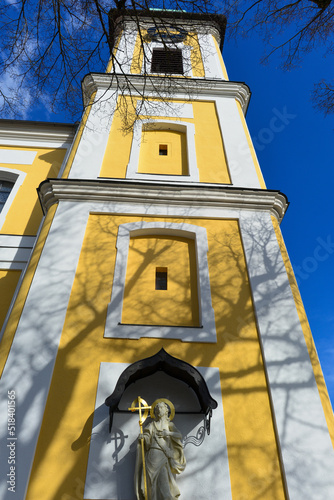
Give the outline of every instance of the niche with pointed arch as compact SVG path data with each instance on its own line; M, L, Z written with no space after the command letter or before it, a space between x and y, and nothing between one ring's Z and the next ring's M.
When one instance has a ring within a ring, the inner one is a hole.
M198 500L205 498L221 498L231 500L231 494L219 370L213 367L196 367L179 358L172 356L162 349L158 353L130 364L122 363L101 363L90 445L84 499L113 500L121 499L131 500L135 499L134 484L134 476L139 430L139 413L128 411L133 401L140 396L150 405L159 398L167 399L172 402L175 408L175 415L173 421L183 436L183 445L187 463L185 471L178 477L178 484L183 498ZM207 420L212 411L211 432L208 436ZM150 415L144 425L150 423ZM113 418L111 426L109 412Z

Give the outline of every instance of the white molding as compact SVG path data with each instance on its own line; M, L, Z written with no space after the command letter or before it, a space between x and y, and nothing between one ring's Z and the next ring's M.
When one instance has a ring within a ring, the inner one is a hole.
M217 341L214 313L212 306L209 274L207 257L208 247L206 229L198 226L184 223L158 222L136 222L123 224L119 226L116 246L117 250L111 300L108 306L104 337L113 338L129 338L138 339L142 337L159 338L179 339L185 342L209 342L213 343ZM198 293L199 319L201 327L164 326L150 326L121 324L126 271L130 238L139 235L160 235L162 234L183 237L195 240Z
M32 151L21 149L0 149L0 164L9 164L32 165L37 155L37 151Z
M27 122L16 120L0 120L0 145L8 145L28 147L61 148L69 148L74 137L77 126L73 124L65 124L33 122Z
M40 200L45 211L59 201L70 201L80 203L95 203L95 210L115 210L118 206L120 211L127 213L154 214L154 209L160 213L183 213L188 217L199 215L208 212L207 217L221 216L222 210L230 209L238 212L242 210L265 211L276 217L280 223L288 207L288 202L286 196L278 191L274 191L258 189L243 189L213 184L196 183L162 184L155 182L146 183L139 180L133 182L122 180L81 180L51 179L41 184L39 191Z
M26 236L4 235L0 235L0 269L23 270L29 260L31 253L33 247L35 242L36 236Z
M161 95L165 95L167 100L171 98L189 100L190 96L193 100L205 98L212 101L217 97L227 97L236 99L241 105L244 113L246 113L251 94L249 87L244 83L213 79L204 79L173 77L169 77L169 81L171 92L166 92L166 85L164 77L149 75L139 75L131 74L131 95L141 97L144 91L147 98L156 98L160 86L161 88ZM91 73L84 77L82 84L85 103L86 106L93 92L99 89L104 91L113 89L114 93L118 88L122 89L124 95L130 94L130 89L126 76L110 74Z
M196 158L195 139L195 128L194 124L189 122L158 119L154 120L150 119L146 120L137 120L134 125L132 142L129 162L127 167L126 176L127 179L140 179L166 181L178 181L199 182L199 175ZM138 172L140 149L142 137L142 133L146 128L149 130L175 130L186 134L187 153L188 165L188 175L167 175L140 173Z
M16 195L26 176L26 173L19 170L6 168L4 167L0 167L0 179L7 181L14 182L13 187L6 201L0 214L0 230L2 228L11 205Z
M276 426L276 434L283 462L284 474L290 500L303 500L307 498L322 500L334 498L334 453L313 370L291 288L272 222L269 215L243 212L240 216L240 227L247 265L265 367Z
M199 44L205 73L205 78L210 78L215 79L226 80L220 63L219 56L213 41L213 35L209 33L202 33L198 35Z
M161 101L153 100L149 101L145 100L138 100L136 110L137 114L142 116L161 117L161 118L168 117L174 118L179 120L184 119L194 119L193 108L192 103L187 103L168 101Z
M174 25L180 26L188 32L203 33L211 33L216 39L219 46L221 43L221 33L219 27L219 23L211 18L207 20L201 19L172 18L166 17L160 19L154 16L150 17L141 17L138 19L141 29L146 29L152 27L157 27L161 25L162 27ZM124 31L129 30L138 30L138 24L130 17L124 16L123 20L124 26Z

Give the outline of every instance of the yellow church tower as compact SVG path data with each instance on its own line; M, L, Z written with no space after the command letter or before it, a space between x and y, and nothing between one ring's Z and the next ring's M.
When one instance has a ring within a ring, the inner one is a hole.
M112 11L109 25L114 38L114 50L105 74L88 74L82 83L86 110L76 134L74 127L26 124L19 133L4 123L1 134L0 193L3 198L0 233L1 255L0 271L11 291L2 307L0 446L0 498L24 500L215 500L328 500L334 497L333 415L309 327L279 227L288 205L285 194L266 188L245 121L250 92L244 83L229 81L221 54L226 21L224 17L166 11L148 11L120 17ZM39 207L34 190L38 185Z

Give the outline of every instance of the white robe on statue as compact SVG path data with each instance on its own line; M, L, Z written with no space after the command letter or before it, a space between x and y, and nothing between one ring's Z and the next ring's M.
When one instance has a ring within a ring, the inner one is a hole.
M180 474L185 468L186 462L181 441L181 435L173 423L166 419L164 423L153 421L143 430L145 451L145 459L147 482L148 500L176 500L181 495L175 480L175 474ZM143 470L141 444L139 439L137 451L137 455L135 479L136 494L138 500L144 500L145 496ZM159 437L158 433L164 429L174 433L174 436Z

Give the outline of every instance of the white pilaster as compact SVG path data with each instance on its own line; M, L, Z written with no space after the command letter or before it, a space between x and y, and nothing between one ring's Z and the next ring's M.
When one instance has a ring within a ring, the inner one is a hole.
M219 60L219 56L213 39L213 35L209 33L198 33L198 39L202 56L202 58L205 74L205 78L212 79L221 79L226 80Z
M269 214L243 213L240 218L241 233L244 246L260 337L263 346L264 362L268 377L280 448L283 460L286 481L290 500L327 500L334 497L334 454L315 378L291 289L271 219Z
M99 176L109 136L111 124L116 107L117 98L117 94L116 90L107 90L99 89L95 97L94 103L91 108L69 175L69 179L95 179Z
M237 106L235 99L227 98L216 98L216 105L219 122L223 139L227 162L233 186L237 187L252 188L261 188L260 182L258 177L253 159Z
M29 477L52 375L72 285L84 235L88 213L80 204L63 203L57 212L39 262L11 348L0 383L0 450L0 499L5 500L13 498L13 493L7 489L7 474L9 470L7 447L8 442L7 417L7 392L14 389L16 402L16 454L18 460L16 478L16 498L21 499L25 498L25 493ZM69 220L77 222L69 225Z

